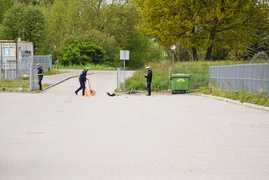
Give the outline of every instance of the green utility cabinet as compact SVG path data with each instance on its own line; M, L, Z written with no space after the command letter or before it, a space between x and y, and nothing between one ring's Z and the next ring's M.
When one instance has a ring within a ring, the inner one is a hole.
M171 78L172 82L172 94L173 94L177 91L182 91L180 92L184 91L183 92L189 91L189 87L190 75L188 74L172 74Z

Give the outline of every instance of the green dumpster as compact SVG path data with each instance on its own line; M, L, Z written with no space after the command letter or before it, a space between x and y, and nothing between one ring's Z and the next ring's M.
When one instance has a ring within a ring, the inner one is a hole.
M172 94L173 94L177 91L184 92L189 91L189 87L190 75L188 74L172 74L171 78L172 82Z

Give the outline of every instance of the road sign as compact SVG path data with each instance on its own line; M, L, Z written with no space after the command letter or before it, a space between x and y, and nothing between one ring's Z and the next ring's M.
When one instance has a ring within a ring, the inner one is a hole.
M120 53L120 60L129 60L129 50L121 50Z
M123 89L125 90L125 60L129 60L129 50L121 50L120 53L120 60L124 60L124 85Z
M176 45L172 45L171 48L171 50L175 50L176 49Z

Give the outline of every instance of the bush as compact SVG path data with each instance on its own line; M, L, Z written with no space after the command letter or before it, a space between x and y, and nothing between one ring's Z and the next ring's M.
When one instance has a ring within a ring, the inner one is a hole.
M65 66L74 65L84 65L88 63L100 64L104 64L108 62L108 57L105 50L101 47L94 43L90 41L82 42L81 40L77 39L72 44L63 49L60 53L60 57L59 59L61 64Z
M253 60L269 60L269 58L267 54L265 52L261 51L259 52L255 55L254 56L252 59Z

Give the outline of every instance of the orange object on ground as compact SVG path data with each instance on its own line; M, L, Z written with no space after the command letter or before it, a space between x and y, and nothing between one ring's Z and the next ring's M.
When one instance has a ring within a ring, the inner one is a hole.
M90 97L88 93L86 86L85 89L84 97Z

